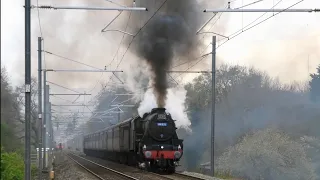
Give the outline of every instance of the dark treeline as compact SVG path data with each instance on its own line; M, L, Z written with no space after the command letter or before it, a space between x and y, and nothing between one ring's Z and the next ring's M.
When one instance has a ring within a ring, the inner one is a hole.
M237 144L245 137L259 130L268 130L265 128L271 128L275 131L280 131L284 133L283 139L288 136L292 141L302 143L301 138L313 139L312 143L319 142L316 137L320 137L320 133L318 129L320 126L320 110L319 102L315 101L315 96L320 94L319 87L320 77L319 72L311 75L310 87L306 84L294 83L290 85L283 85L276 79L272 79L266 74L255 69L238 66L229 66L223 65L217 70L216 79L216 92L215 157L225 159L215 166L229 172L235 175L250 179L258 178L253 173L263 171L274 170L281 165L271 161L274 157L265 157L260 161L258 160L260 156L248 157L243 156L242 167L238 166L232 166L235 162L230 159L241 152L245 152L249 153L251 146L243 146L239 148L241 144ZM192 127L193 133L185 137L185 143L184 166L190 170L199 170L199 163L206 163L210 157L210 144L211 102L211 74L205 74L196 78L190 83L185 86L187 90L187 101L189 116L192 122ZM299 179L309 177L313 177L311 168L320 168L316 165L310 166L311 162L306 162L304 168L309 170L303 171L299 171L299 177L291 176L295 168L290 169L287 163L281 164L290 171L290 175L278 177L273 174L267 173L262 176L267 179ZM271 136L278 135L275 133L259 133L245 140L244 144L249 142L258 144L257 139L265 139L265 144L269 144L270 150L273 148L287 147L283 144L288 142L268 142ZM245 168L247 164L243 162L255 163L248 158L255 159L260 163L268 163L263 168L258 166L259 170L254 167L249 168ZM320 164L317 154L308 150L310 160L315 164ZM263 154L269 153L266 149L256 149ZM294 156L289 156L289 161L293 161ZM282 155L286 148L278 153ZM301 150L303 155L307 150ZM237 169L241 172L232 171ZM230 150L233 145L234 150ZM277 145L280 147L271 147ZM197 146L193 146L196 142ZM297 148L301 146L293 146Z
M6 179L23 179L24 175L24 136L25 132L24 125L25 120L24 119L24 84L18 87L14 88L10 85L9 76L5 68L1 68L1 178ZM37 98L36 100L37 90L36 82L33 78L32 83L31 122L31 146L32 152L34 152L38 142L37 117ZM32 166L32 174L34 177L35 168L36 167Z

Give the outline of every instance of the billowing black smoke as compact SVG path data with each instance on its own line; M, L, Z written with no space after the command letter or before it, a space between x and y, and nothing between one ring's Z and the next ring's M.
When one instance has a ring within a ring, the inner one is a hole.
M157 17L150 25L146 30L139 44L138 52L150 65L154 74L153 80L153 84L157 100L158 107L165 107L165 99L168 87L166 75L166 70L169 70L171 65L174 54L176 48L179 48L181 52L185 52L190 47L191 43L187 37L192 35L189 30L182 17L175 15L170 15L164 14Z
M162 7L159 12L148 24L143 30L137 44L136 53L151 66L153 74L153 86L157 101L158 107L164 107L165 103L168 85L167 78L167 74L166 70L169 70L173 62L173 58L179 58L182 56L186 57L191 53L196 50L195 46L197 42L196 34L196 30L201 22L197 21L201 17L201 7L196 0L168 0ZM141 2L142 7L144 3ZM150 3L145 2L150 5Z

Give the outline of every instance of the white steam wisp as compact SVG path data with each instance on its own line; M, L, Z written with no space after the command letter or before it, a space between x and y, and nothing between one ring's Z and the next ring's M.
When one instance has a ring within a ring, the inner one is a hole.
M183 88L171 88L166 91L168 91L167 95L165 109L166 107L166 112L170 113L172 117L175 121L177 128L184 128L190 131L189 127L191 123L187 115L185 110L186 90ZM144 97L138 109L138 114L142 117L144 113L150 112L153 108L157 108L157 105L155 96L153 92L153 89L148 89L144 95Z

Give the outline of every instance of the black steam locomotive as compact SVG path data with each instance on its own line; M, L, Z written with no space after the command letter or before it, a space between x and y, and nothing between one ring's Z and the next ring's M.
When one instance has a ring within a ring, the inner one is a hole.
M146 169L149 171L156 171L161 170L170 173L174 173L180 159L183 153L183 140L179 139L177 135L175 123L170 114L165 113L165 108L155 108L149 113L144 114L142 118L139 116L126 120L118 124L97 132L84 136L83 145L83 150L86 155L113 160L124 164L133 165L137 165L141 168Z

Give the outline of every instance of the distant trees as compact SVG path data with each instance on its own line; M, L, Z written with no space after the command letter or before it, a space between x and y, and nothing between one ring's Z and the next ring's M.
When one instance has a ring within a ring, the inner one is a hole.
M137 110L139 105L137 101L134 100L134 96L132 95L115 95L118 94L131 94L133 93L129 91L122 87L113 87L115 88L104 89L100 92L100 96L98 98L97 105L94 110L94 114L87 123L88 129L89 132L93 132L104 128L114 124L118 122L118 121L122 121L131 117L138 114ZM131 105L135 105L135 107L120 107L125 112L121 112L119 108L110 105L120 104L119 103L127 104ZM106 113L101 113L104 112ZM119 112L120 114L117 113Z
M69 117L72 117L72 121L69 121L67 124L67 126L65 130L65 134L68 136L74 134L77 126L78 124L79 113L75 113L71 116Z
M216 70L216 111L216 125L218 130L216 134L217 140L217 151L223 151L232 138L225 134L231 132L227 129L223 130L226 126L232 126L233 121L237 121L234 128L239 128L232 132L233 136L241 134L243 124L241 120L245 115L250 107L255 108L257 100L259 102L259 97L263 92L256 89L262 89L269 84L269 80L267 76L255 70L240 66L233 66L223 65ZM189 117L192 123L193 134L185 139L186 160L189 168L195 168L197 163L201 162L201 158L198 156L203 156L203 152L200 152L195 149L194 143L197 143L197 149L205 149L209 147L210 138L211 104L212 104L211 93L212 85L211 74L202 74L184 87L187 91L187 99L186 101L188 109L187 109ZM257 92L261 93L255 96ZM258 99L252 99L253 96Z
M19 124L19 120L21 120L20 109L19 104L17 100L17 96L18 96L13 90L9 83L8 75L6 70L5 68L1 68L1 145L4 149L6 151L13 151L18 149L22 147L22 142L17 135L18 128Z
M311 100L314 102L319 102L320 100L320 64L317 68L317 73L311 74L310 75L312 79L311 80L309 83L310 89Z
M38 85L36 77L32 77L31 82L31 121L31 144L35 149L38 145L39 135L39 130L38 111ZM25 89L24 83L16 88L15 93L17 94L17 98L19 107L19 109L23 109L25 106ZM24 112L20 112L22 117L18 119L20 132L23 132L23 133L19 133L20 137L20 138L24 138L24 126L25 121L24 118Z
M1 179L23 179L24 173L23 147L24 133L24 119L23 115L21 111L23 108L22 102L23 104L23 95L18 89L14 90L10 85L10 84L7 72L5 68L1 68L1 165L0 169L1 175ZM32 165L32 176L34 176L36 168ZM33 145L35 145L35 138L34 133L32 133Z
M313 136L319 136L320 134L318 130L320 114L319 110L310 103L305 87L300 84L284 85L280 83L277 79L272 79L266 74L252 68L248 68L239 66L229 66L223 65L216 70L216 88L215 133L215 156L220 156L228 147L233 146L246 134L251 131L263 129L271 126L280 129L289 134L293 138L298 138L304 135ZM189 117L192 123L192 134L184 138L184 159L188 168L192 169L196 168L197 164L208 162L210 156L211 128L211 74L203 74L195 79L186 86L187 94L187 109Z
M18 86L14 91L10 85L7 72L5 68L2 68L1 71L1 144L5 151L9 151L16 150L22 145L24 138L24 131L25 133L24 126L25 121L24 118L24 112L23 112L25 100L24 99L24 85ZM38 143L38 125L37 120L38 122L37 95L37 82L35 78L32 78L31 116L31 142L34 147L36 147Z
M264 129L247 135L242 138L241 142L229 148L218 160L216 164L217 170L219 173L223 172L240 178L244 178L248 180L255 180L259 179L272 180L274 179L289 180L295 179L300 180L306 179L315 180L316 176L310 160L307 156L305 148L302 143L290 139L287 135L282 132L270 129Z

